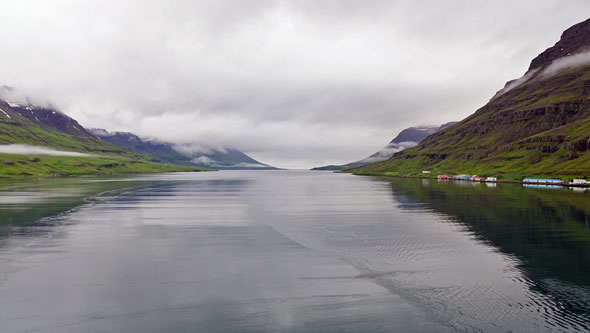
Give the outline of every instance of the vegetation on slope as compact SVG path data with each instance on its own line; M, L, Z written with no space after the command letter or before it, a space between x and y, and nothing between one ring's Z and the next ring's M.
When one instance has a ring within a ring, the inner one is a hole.
M162 164L149 157L100 140L87 132L81 126L77 129L68 128L68 133L58 127L46 122L38 121L23 116L24 108L12 107L4 102L0 102L0 145L13 144L24 144L34 146L41 146L63 151L84 153L92 155L88 157L72 157L60 156L0 154L0 177L51 175L115 174L122 173L164 172L179 171L203 171L207 168L179 166ZM62 119L66 122L78 123L67 116L55 113L57 119ZM36 111L27 109L32 113Z
M534 60L529 73L533 74L531 79L517 87L496 95L489 103L461 122L428 137L417 146L396 154L389 160L359 168L352 171L361 174L384 174L402 176L419 176L425 169L435 173L494 175L507 179L520 179L525 176L556 177L570 178L579 177L590 177L590 65L582 65L549 75L542 72L556 59L545 56L552 53L546 51ZM585 51L590 43L590 19L567 30L555 47L561 52L575 53ZM583 33L587 38L581 39L571 37L571 33ZM563 43L564 41L582 41L586 44Z
M153 162L143 159L135 159L127 157L120 157L109 155L94 155L91 157L80 157L58 156L36 155L37 156L25 155L0 154L0 177L52 176L91 175L110 175L126 173L150 173L188 171L206 171L204 168L171 165Z
M438 131L448 127L456 123L457 122L451 122L438 126L428 126L412 127L402 130L394 139L390 141L388 145L365 159L342 165L330 165L312 168L312 170L329 171L335 171L346 170L360 167L385 160L391 157L394 153L415 145L416 145L428 136Z

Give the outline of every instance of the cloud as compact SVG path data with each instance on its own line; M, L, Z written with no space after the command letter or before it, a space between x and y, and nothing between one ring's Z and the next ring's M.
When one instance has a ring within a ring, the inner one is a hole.
M204 147L236 147L264 162L283 167L310 167L318 165L344 163L360 159L377 150L404 128L422 123L441 123L463 118L485 103L506 81L520 75L533 57L557 40L564 29L586 18L590 3L584 0L543 0L535 2L500 0L493 2L460 0L451 2L445 1L260 0L245 3L227 0L124 1L58 0L0 0L0 43L4 50L0 67L0 83L15 87L40 101L48 101L85 126L133 132L139 135Z
M556 59L548 67L544 69L541 75L545 76L549 76L561 71L568 69L586 65L590 64L590 51L584 52L568 56Z
M499 97L516 88L527 82L532 78L539 72L540 68L536 68L526 72L523 76L510 82L506 84L506 86L495 94L492 99Z
M386 160L392 156L396 153L409 148L416 146L419 142L407 141L406 142L392 143L389 144L385 147L380 150L376 153L361 161L365 163L370 163L382 161Z
M174 150L175 150L183 154L190 156L197 156L203 154L208 154L213 153L214 149L210 147L205 147L201 145L197 144L191 144L185 143L183 144L176 144L173 146ZM226 151L222 148L218 148L217 150L219 150L223 152L225 152ZM205 163L204 161L201 163Z
M590 65L590 51L587 51L556 59L550 65L543 69L541 68L536 68L528 71L521 77L508 83L505 87L496 93L492 99L499 97L516 88L536 77L540 70L541 71L539 75L541 78L550 76L564 70L586 65Z
M192 159L192 162L197 164L201 164L211 166L209 165L217 164L216 161L206 156L202 156Z
M44 155L57 156L80 157L92 157L96 155L75 152L63 151L56 150L44 147L34 146L22 144L12 144L10 145L0 145L0 153L6 154L25 155Z

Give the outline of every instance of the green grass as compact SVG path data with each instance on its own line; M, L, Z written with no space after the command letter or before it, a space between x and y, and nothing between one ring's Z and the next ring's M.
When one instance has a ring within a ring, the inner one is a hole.
M0 144L22 144L46 147L58 150L86 153L93 155L89 157L71 157L40 155L24 155L0 154L0 177L25 177L41 175L45 176L88 175L110 175L126 173L145 173L187 171L206 171L212 169L164 164L156 161L151 157L108 143L87 135L70 135L31 121L21 116L9 108L3 107L3 110L9 114L10 119L0 112Z
M406 150L388 160L352 170L355 174L381 174L408 177L423 176L421 170L432 170L434 177L436 172L451 174L478 174L484 176L495 176L507 180L519 180L525 177L559 177L564 179L581 178L590 178L590 151L583 147L590 137L590 65L562 72L550 77L539 77L493 100L459 123L428 137L417 146Z
M0 177L56 176L95 175L110 175L130 173L150 173L173 172L204 171L211 170L206 168L171 165L123 157L104 156L80 157L47 156L43 155L31 156L22 155L0 154Z

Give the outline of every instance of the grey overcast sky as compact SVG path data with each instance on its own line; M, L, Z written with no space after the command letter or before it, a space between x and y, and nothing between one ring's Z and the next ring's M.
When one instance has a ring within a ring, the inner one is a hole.
M286 168L306 168L325 164L348 162L366 157L385 145L402 129L410 126L436 124L462 119L484 104L506 81L522 76L534 56L555 43L564 29L590 17L590 1L586 0L411 0L404 1L334 0L285 1L169 0L0 0L0 41L2 57L0 64L0 83L14 87L30 96L39 103L48 101L86 126L133 132L142 136L212 147L235 147L266 163Z

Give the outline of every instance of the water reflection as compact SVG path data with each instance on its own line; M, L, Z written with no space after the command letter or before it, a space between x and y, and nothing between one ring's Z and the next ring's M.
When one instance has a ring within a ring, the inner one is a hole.
M413 211L427 207L453 217L452 222L462 224L479 241L490 245L508 255L515 256L519 261L518 267L527 279L526 283L532 292L544 294L552 300L545 307L544 311L555 311L554 321L561 321L565 328L571 327L573 321L581 328L590 329L590 196L586 193L576 193L559 187L560 191L541 189L524 188L520 186L503 184L493 189L482 187L467 187L454 183L441 184L436 182L429 182L400 179L395 179L390 181L394 196L401 209ZM409 205L406 201L422 203L426 206Z
M0 230L6 231L9 227L36 223L42 218L58 214L78 206L95 196L109 192L115 195L121 190L139 187L147 183L128 179L111 179L74 178L70 179L8 179L0 180Z
M563 190L528 189L517 185L497 185L405 179L384 179L317 172L229 172L157 175L117 179L81 179L6 181L0 188L0 330L91 331L379 331L427 332L451 330L464 331L588 331L590 310L589 231L590 194Z
M540 189L552 189L563 190L564 188L564 187L560 185L556 185L538 184L523 184L523 187L527 188Z
M49 212L50 203L31 199L27 204L15 203L33 212L31 216L14 216L9 208L1 213L15 218L15 223L4 228L12 231L0 253L0 330L15 331L38 330L46 332L81 331L159 332L308 331L389 331L417 332L448 331L447 325L432 321L421 309L371 281L371 276L360 275L358 269L328 255L308 248L274 229L282 222L266 214L261 207L277 198L283 197L282 189L294 194L294 189L281 186L292 179L304 185L303 195L318 196L326 185L287 173L226 173L160 175L141 177L88 187L77 185L91 200L66 213L40 220L35 218ZM68 209L77 202L87 202L74 195L50 199ZM302 202L291 202L292 207L298 207ZM115 188L106 193L104 186Z

